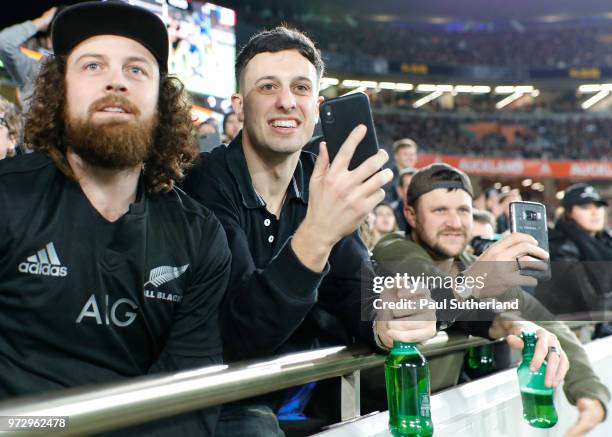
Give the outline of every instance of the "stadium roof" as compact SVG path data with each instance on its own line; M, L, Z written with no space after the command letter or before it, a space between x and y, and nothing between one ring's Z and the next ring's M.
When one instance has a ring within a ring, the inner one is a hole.
M513 20L551 23L591 17L612 19L612 1L608 0L331 0L251 0L249 3L253 11L266 7L273 10L281 10L291 13L306 14L311 13L338 17L349 16L379 21L412 21L429 22L433 24L442 24L453 21L496 22L506 22ZM233 7L244 7L243 0L218 0L217 3Z
M410 19L431 20L435 23L444 19L452 20L498 21L514 19L550 22L594 16L603 16L608 13L612 18L612 2L608 0L378 0L374 1L350 0L336 0L332 3L348 12L352 7L362 13L376 17L382 13L392 16L396 19Z
M244 0L210 0L215 4L241 9L247 4L254 10L265 8L287 11L288 15L293 13L304 14L318 14L338 17L349 16L378 21L421 22L436 24L443 24L455 21L486 23L491 22L508 22L512 20L551 23L587 18L602 18L612 20L612 1L608 0L307 0L249 0L248 4ZM34 18L53 5L78 3L80 0L21 0L17 2L10 0L0 16L0 28L30 18Z

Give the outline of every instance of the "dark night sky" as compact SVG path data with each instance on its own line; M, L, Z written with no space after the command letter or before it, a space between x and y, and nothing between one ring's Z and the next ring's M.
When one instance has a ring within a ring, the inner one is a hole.
M612 1L608 0L219 0L212 3L230 7L249 4L254 10L266 5L274 9L291 10L301 12L313 12L334 15L389 15L398 18L416 18L446 17L464 20L486 21L491 20L507 20L513 18L522 19L555 15L568 16L592 16L607 13L612 17ZM53 5L78 3L78 0L4 0L2 3L5 9L0 13L0 28L29 19L35 18Z

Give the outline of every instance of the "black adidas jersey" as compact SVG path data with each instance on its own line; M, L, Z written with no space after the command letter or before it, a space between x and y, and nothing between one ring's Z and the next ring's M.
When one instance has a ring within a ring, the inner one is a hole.
M110 223L95 210L78 185L67 179L45 155L31 154L0 162L0 399L91 383L114 381L128 377L219 363L222 352L217 312L229 278L230 254L224 232L213 214L179 190L166 194L147 194L141 185L136 201L119 220Z

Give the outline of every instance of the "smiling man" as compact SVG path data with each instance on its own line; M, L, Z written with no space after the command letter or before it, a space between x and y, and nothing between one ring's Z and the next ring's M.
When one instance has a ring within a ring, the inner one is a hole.
M478 259L466 252L473 226L472 209L473 193L471 183L466 174L446 164L436 163L419 170L414 175L407 192L407 203L404 212L411 229L407 235L392 234L384 237L374 249L373 256L382 268L394 273L401 269L409 269L411 275L454 277L485 276L483 289L478 290L451 290L458 301L495 297L506 300L519 299L522 317L528 318L543 314L537 301L522 290L520 286L537 284L536 279L520 275L517 260L534 262L535 257L545 259L549 256L530 235L517 233L512 234L488 247ZM605 417L604 405L609 401L609 392L594 372L584 351L575 335L562 322L548 322L504 321L496 317L491 323L485 314L476 314L476 321L458 323L450 329L461 335L469 334L495 338L506 336L510 347L522 348L522 342L515 336L525 329L537 331L538 341L532 364L537 368L545 358L548 362L546 382L549 386L557 386L565 377L564 390L569 401L577 405L581 416L569 435L580 435L576 430L590 430ZM438 390L457 383L462 366L464 352L431 361L432 390ZM443 290L431 289L433 299Z
M158 372L172 372L221 362L221 341L218 324L218 308L227 284L231 257L223 229L212 213L174 187L197 154L189 104L181 83L167 74L168 40L164 23L148 10L118 2L87 2L65 9L56 19L53 34L54 58L46 61L38 77L25 130L25 141L35 152L0 163L0 308L0 398L4 399L88 384L105 383ZM215 410L176 416L124 431L130 435L214 435Z
M330 166L326 145L321 143L318 159L303 149L311 139L322 99L318 93L324 66L319 52L311 41L298 31L280 27L254 35L236 58L236 73L239 90L232 98L234 110L244 122L244 129L229 145L200 156L200 162L188 176L185 185L187 192L213 210L225 228L233 256L230 283L222 307L222 332L226 357L231 360L260 357L330 345L350 344L354 336L373 341L372 323L361 323L361 272L372 272L368 252L356 230L366 216L384 197L383 185L392 179L392 170L379 170L388 158L383 150L352 171L347 170L350 158L365 134L365 126L355 127ZM275 395L243 406L223 407L218 432L220 436L272 436L281 434L272 411L281 405L282 396ZM298 414L309 395L301 391L295 403ZM435 321L419 325L428 336L435 331ZM421 339L413 332L403 332L405 341Z

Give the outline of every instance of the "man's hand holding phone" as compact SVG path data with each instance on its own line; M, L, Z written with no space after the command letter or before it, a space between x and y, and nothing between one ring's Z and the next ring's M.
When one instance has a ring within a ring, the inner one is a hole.
M320 151L310 180L308 206L306 217L296 232L291 242L293 251L304 265L314 271L322 271L333 246L342 238L352 233L360 224L374 207L384 199L385 193L382 187L393 179L393 172L389 169L380 170L389 158L385 150L380 150L353 170L349 170L349 163L359 144L366 135L367 129L364 125L358 125L349 135L331 164L326 144L321 142Z
M544 271L548 269L549 253L538 246L538 241L532 236L522 233L514 233L493 244L463 273L467 276L484 278L484 288L473 288L473 296L477 298L497 297L509 289L517 286L522 287L535 287L538 282L536 278L522 275L521 269L528 265L530 269Z

